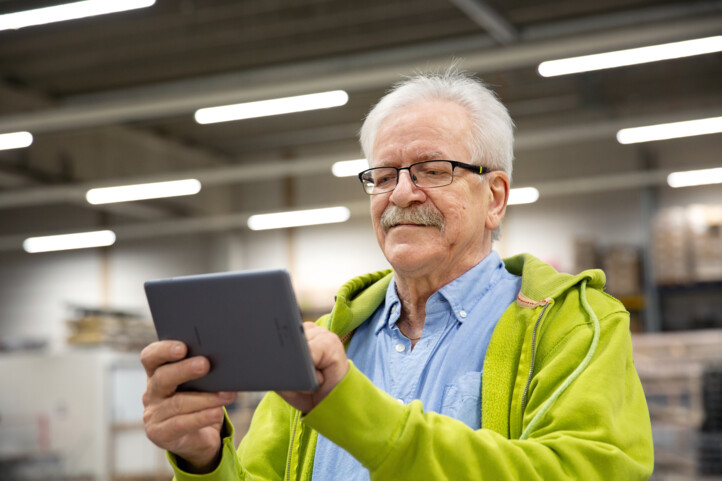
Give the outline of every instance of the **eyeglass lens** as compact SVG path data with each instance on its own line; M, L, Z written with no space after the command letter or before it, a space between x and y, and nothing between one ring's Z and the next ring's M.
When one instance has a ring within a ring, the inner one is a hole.
M447 161L427 161L413 164L408 169L412 180L417 187L438 187L447 185L451 183L453 179L453 165ZM393 167L382 167L369 170L363 173L362 178L366 192L370 194L384 193L392 190L396 187L398 180L399 170Z

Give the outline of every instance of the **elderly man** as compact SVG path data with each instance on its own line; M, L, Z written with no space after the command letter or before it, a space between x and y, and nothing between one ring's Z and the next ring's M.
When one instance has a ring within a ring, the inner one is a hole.
M153 343L141 355L149 378L144 400L146 433L154 443L168 450L177 480L513 480L641 480L649 478L654 463L650 423L644 395L633 364L627 313L620 303L603 292L604 274L594 269L575 276L559 273L530 255L501 260L491 247L506 210L512 165L513 125L505 108L480 81L452 70L440 75L420 75L400 83L373 108L361 129L361 142L371 168L358 175L369 198L373 225L379 245L394 270L367 274L340 287L332 313L304 326L320 386L316 392L270 392L257 408L249 432L235 451L232 428L221 407L233 400L233 393L179 393L178 384L204 375L210 367L206 358L184 359L185 345L171 341Z

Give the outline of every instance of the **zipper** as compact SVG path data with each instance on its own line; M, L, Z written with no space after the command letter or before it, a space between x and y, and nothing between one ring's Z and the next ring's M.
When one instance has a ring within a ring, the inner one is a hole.
M536 343L537 331L543 316L549 304L548 302L543 308L536 322L534 327L532 339L531 354L531 362L527 381L523 392L521 406L521 415L522 421L520 425L521 427L523 424L523 417L527 402L527 397L534 370L535 365Z
M286 467L286 473L285 480L290 481L290 469L292 457L293 447L296 432L300 415L300 412L296 412L294 419L293 428L291 434L289 445Z

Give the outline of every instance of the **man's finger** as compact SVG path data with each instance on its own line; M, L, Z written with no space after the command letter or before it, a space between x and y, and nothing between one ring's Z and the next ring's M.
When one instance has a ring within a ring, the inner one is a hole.
M167 340L152 343L145 347L141 353L140 359L145 369L147 376L150 378L154 373L157 368L167 363L177 361L182 359L186 356L187 350L185 344L179 341L173 341Z
M324 329L325 332L308 339L309 349L314 365L317 369L323 369L331 358L331 354L334 350L338 341L339 343L338 337Z
M148 393L151 398L159 398L168 397L175 393L178 386L182 383L202 377L208 373L210 369L210 362L205 357L197 356L196 357L185 359L181 361L165 364L157 368L148 383Z
M189 414L186 414L169 418L163 422L146 425L146 432L149 438L155 443L160 446L167 446L176 441L187 434L195 432L205 427L212 426L223 420L223 410L219 407L216 407Z
M315 336L319 335L322 331L326 330L312 322L306 322L303 323L304 332L307 338L310 336Z
M192 392L186 393L178 393L164 400L158 405L156 409L148 409L144 417L144 422L149 422L160 423L174 416L190 414L227 405L234 401L237 393L229 392L210 393Z
M333 338L339 338L336 334L331 332L327 329L312 322L305 322L303 325L307 341L309 342L320 337L329 336Z

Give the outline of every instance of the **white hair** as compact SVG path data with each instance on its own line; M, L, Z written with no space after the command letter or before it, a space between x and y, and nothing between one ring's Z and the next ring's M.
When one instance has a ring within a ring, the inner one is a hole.
M455 64L441 74L433 73L422 73L399 82L374 106L367 116L360 130L360 143L366 157L371 164L375 137L382 124L389 116L402 109L417 103L436 100L445 100L453 102L464 108L469 114L473 128L469 135L469 151L472 159L451 159L484 166L507 173L511 179L513 156L513 131L514 125L506 108L498 99L493 91L487 88L482 81L466 73L458 71Z

